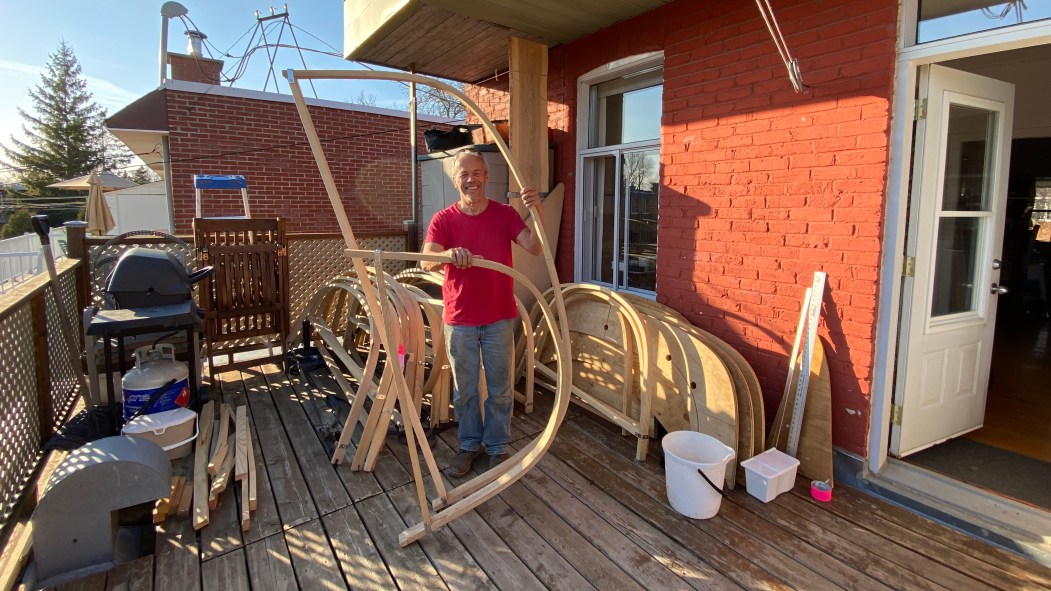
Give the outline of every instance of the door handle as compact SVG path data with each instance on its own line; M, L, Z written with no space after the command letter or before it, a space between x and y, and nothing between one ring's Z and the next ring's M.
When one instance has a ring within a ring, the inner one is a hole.
M1000 286L995 283L991 285L990 293L994 295L1003 295L1008 293L1008 288L1004 287L1005 286Z
M1001 260L995 258L992 262L992 269L995 270L999 270L1002 268L1002 264Z

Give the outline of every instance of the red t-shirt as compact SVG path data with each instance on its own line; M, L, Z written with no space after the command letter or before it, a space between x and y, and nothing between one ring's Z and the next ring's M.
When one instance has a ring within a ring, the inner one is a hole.
M438 212L432 217L425 242L437 243L446 249L461 247L489 261L512 266L511 244L526 226L515 208L490 200L485 210L478 215L472 216L462 213L456 204ZM513 278L500 272L473 266L463 270L446 263L443 290L444 309L443 320L448 325L481 326L519 316L515 302Z

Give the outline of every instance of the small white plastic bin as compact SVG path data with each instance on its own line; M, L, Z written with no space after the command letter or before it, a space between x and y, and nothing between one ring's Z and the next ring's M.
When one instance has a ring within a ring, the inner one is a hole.
M780 494L791 490L795 482L799 460L779 451L775 447L740 463L746 473L746 485L748 493L764 502L770 501Z
M124 435L149 439L163 448L166 452L169 459L178 459L186 456L189 452L193 441L198 435L196 426L197 412L182 407L170 410L143 415L127 423L121 431Z

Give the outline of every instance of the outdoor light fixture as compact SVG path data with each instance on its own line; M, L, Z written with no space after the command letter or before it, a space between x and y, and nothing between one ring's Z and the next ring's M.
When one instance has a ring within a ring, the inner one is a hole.
M160 75L160 86L163 86L167 77L167 53L168 31L168 22L170 18L183 16L188 13L188 9L178 2L172 1L168 1L163 4L161 8L162 24L161 28L160 49L159 57Z

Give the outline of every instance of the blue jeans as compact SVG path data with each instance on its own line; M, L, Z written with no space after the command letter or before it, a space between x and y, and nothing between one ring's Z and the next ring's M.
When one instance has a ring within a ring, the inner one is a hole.
M461 450L478 451L483 444L488 455L496 455L504 453L511 439L510 424L513 407L510 368L513 345L512 320L506 320L483 326L444 326L444 333L450 359L454 385L453 403L458 421L458 433ZM479 366L484 366L487 394L484 404L484 423L479 402Z

